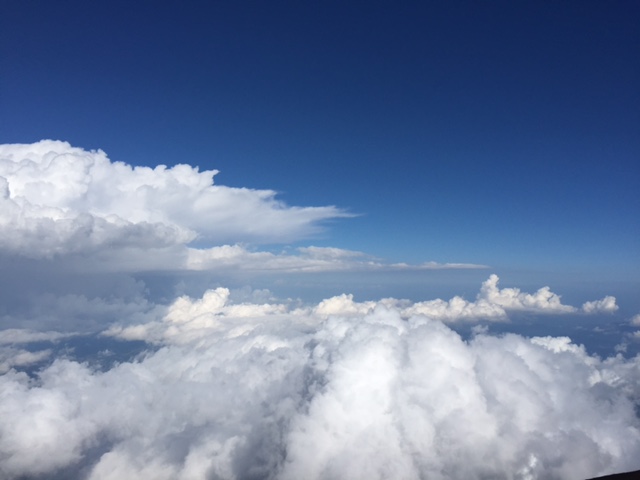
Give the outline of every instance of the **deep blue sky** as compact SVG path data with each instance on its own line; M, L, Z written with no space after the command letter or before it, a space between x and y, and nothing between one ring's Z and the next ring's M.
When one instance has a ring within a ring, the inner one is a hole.
M335 222L323 237L302 243L360 250L396 261L473 262L505 268L575 271L639 281L640 257L640 3L633 1L579 1L569 2L127 2L3 1L0 17L0 143L29 143L45 138L64 140L82 148L102 148L112 159L140 165L188 163L222 171L216 178L220 184L279 190L283 200L292 205L338 205L362 216Z

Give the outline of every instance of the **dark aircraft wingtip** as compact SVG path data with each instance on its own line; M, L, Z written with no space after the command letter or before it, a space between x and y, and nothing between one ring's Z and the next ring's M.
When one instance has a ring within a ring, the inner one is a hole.
M615 474L599 477L595 477L591 479L586 480L640 480L640 470L637 471Z

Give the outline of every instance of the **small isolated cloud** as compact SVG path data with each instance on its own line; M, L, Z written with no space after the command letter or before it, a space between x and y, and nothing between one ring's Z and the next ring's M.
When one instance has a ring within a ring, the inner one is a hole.
M619 307L617 306L615 297L611 296L607 296L602 299L594 301L590 301L583 304L582 309L583 312L588 314L599 313L611 313L617 311Z
M640 326L640 313L635 315L630 319L630 324L636 326Z

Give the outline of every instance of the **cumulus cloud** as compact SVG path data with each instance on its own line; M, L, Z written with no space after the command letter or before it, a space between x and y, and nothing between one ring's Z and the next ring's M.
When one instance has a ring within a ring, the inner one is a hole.
M640 455L640 421L634 411L640 401L640 359L591 357L567 338L506 336L492 337L480 330L467 342L442 322L420 315L405 316L404 307L389 300L354 306L349 296L339 297L344 307L334 309L337 299L307 308L291 308L284 304L231 303L229 290L217 287L199 298L181 297L168 306L164 318L137 325L138 330L114 326L111 333L155 340L160 347L135 361L120 363L103 372L72 360L57 359L34 379L11 368L0 380L0 475L4 478L143 478L166 479L221 478L321 479L326 478L432 478L436 479L525 478L581 478L637 468Z
M201 299L192 299L185 295L181 296L170 305L164 318L154 321L124 326L120 324L113 325L102 334L129 340L142 340L155 343L161 343L168 341L175 343L185 343L207 332L222 329L230 322L249 317L267 319L289 313L288 307L283 304L265 303L261 304L245 303L234 304L229 302L230 290L226 288L219 288L206 291Z
M615 297L611 296L607 296L600 300L585 302L582 307L582 311L585 313L609 313L617 311L619 307L617 306Z
M479 296L479 300L485 300L490 303L511 310L522 310L545 311L558 313L562 313L575 311L574 307L563 305L559 296L550 291L549 287L544 287L540 289L533 294L525 293L516 288L508 288L498 289L499 277L493 273L488 280L483 283Z
M516 288L498 288L499 277L493 274L482 286L478 299L479 303L485 301L489 304L501 307L507 310L513 310L530 311L542 313L573 313L579 310L575 307L562 304L560 296L552 292L549 287L543 287L532 294L522 292ZM607 296L600 300L585 302L580 310L586 314L600 313L609 313L618 310L615 297Z
M451 323L476 321L480 320L507 321L509 312L525 310L538 314L599 313L602 309L583 311L571 306L561 304L558 296L545 287L532 294L525 293L513 288L497 289L499 278L492 274L489 279L483 283L476 300L472 302L456 296L449 300L436 299L414 303L405 299L386 298L376 301L356 302L352 294L343 294L326 299L311 307L301 307L295 303L264 302L259 304L250 302L232 302L230 289L224 288L208 289L200 299L195 299L183 294L164 310L158 308L138 314L142 322L128 319L127 325L117 321L102 334L128 340L142 340L153 343L184 343L199 337L205 332L224 328L229 324L248 317L259 318L268 323L294 317L299 324L303 318L308 324L317 324L331 317L359 317L371 314L381 308L394 310L405 320L420 317ZM606 297L613 299L605 303L615 305L614 297ZM602 301L587 302L596 305Z
M380 303L398 308L404 319L416 315L422 315L447 322L467 321L480 319L502 321L507 320L509 312L525 311L540 314L559 314L582 313L590 314L616 311L617 307L615 297L608 296L601 300L586 302L581 309L561 303L560 296L550 291L550 287L544 287L532 294L523 292L516 288L498 288L499 277L493 273L483 284L474 302L455 295L451 300L436 299L413 303L405 300L387 299L377 302L354 302L353 296L345 294L322 301L316 309L316 313L328 315L333 314L346 315L370 313Z
M90 251L100 247L120 247L163 248L196 240L217 244L233 242L270 243L291 241L316 233L322 221L349 215L335 207L291 207L278 200L274 191L226 187L212 183L217 170L202 171L187 165L147 167L134 167L121 162L112 162L103 151L86 151L63 142L46 140L33 144L0 145L1 248L27 256L38 257L81 251Z

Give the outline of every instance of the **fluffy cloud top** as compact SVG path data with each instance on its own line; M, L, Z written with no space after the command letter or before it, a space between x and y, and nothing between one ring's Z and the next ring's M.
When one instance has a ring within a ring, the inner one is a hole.
M607 305L604 309L581 310L561 303L558 296L545 287L532 294L525 293L513 288L497 289L499 279L495 274L483 283L476 302L471 302L457 296L448 301L438 299L413 303L407 300L388 298L377 301L355 302L352 294L344 294L326 299L312 307L294 307L281 303L234 303L230 301L230 291L225 288L209 289L201 299L192 299L185 295L180 297L167 308L167 312L161 319L157 307L154 315L148 308L144 313L138 312L138 317L142 322L115 323L104 334L130 340L142 340L154 343L173 342L184 343L200 336L205 332L222 328L227 324L250 317L260 318L267 323L293 317L300 324L304 318L308 324L315 325L330 317L359 317L371 314L380 309L391 309L406 320L420 316L449 323L483 320L506 321L510 311L526 310L538 314L594 313L611 311L615 301L614 296L587 303L595 305Z
M617 311L619 307L617 306L615 297L611 296L607 296L600 300L585 302L582 307L582 311L586 313L605 312L613 312Z
M0 474L3 478L170 479L222 478L309 479L429 478L434 479L478 479L585 478L640 467L640 422L634 410L640 401L640 359L592 357L567 338L477 335L467 342L443 323L418 314L407 317L406 306L391 300L358 304L346 295L306 309L293 309L281 304L231 303L228 289L216 288L195 299L184 296L169 305L162 318L128 327L112 327L111 334L157 341L161 347L135 361L118 364L103 372L69 359L57 359L34 379L11 368L0 380ZM513 306L528 301L526 294L492 292L497 280L490 278L481 292L484 302L499 301ZM534 301L527 308L545 309L554 294L543 293L548 302Z
M124 163L110 161L103 151L86 151L63 142L46 140L33 144L0 145L0 247L34 257L89 250L101 247L126 246L157 248L199 240L214 244L229 242L271 243L289 241L313 234L321 221L348 215L335 207L290 207L275 198L276 192L269 190L257 190L213 185L215 170L201 172L188 165L145 167L133 167Z
M325 300L318 305L315 312L321 315L340 315L363 314L373 311L379 303L397 308L405 319L415 315L421 315L447 322L483 319L490 320L506 320L510 311L525 311L543 314L583 313L588 314L613 312L618 309L615 297L609 296L602 299L585 303L581 309L561 303L560 296L550 291L549 287L544 287L532 294L523 292L516 288L498 288L499 277L493 273L483 284L475 301L469 301L457 295L449 300L437 299L413 303L394 299L386 299L379 302L354 303L352 295L343 295Z

